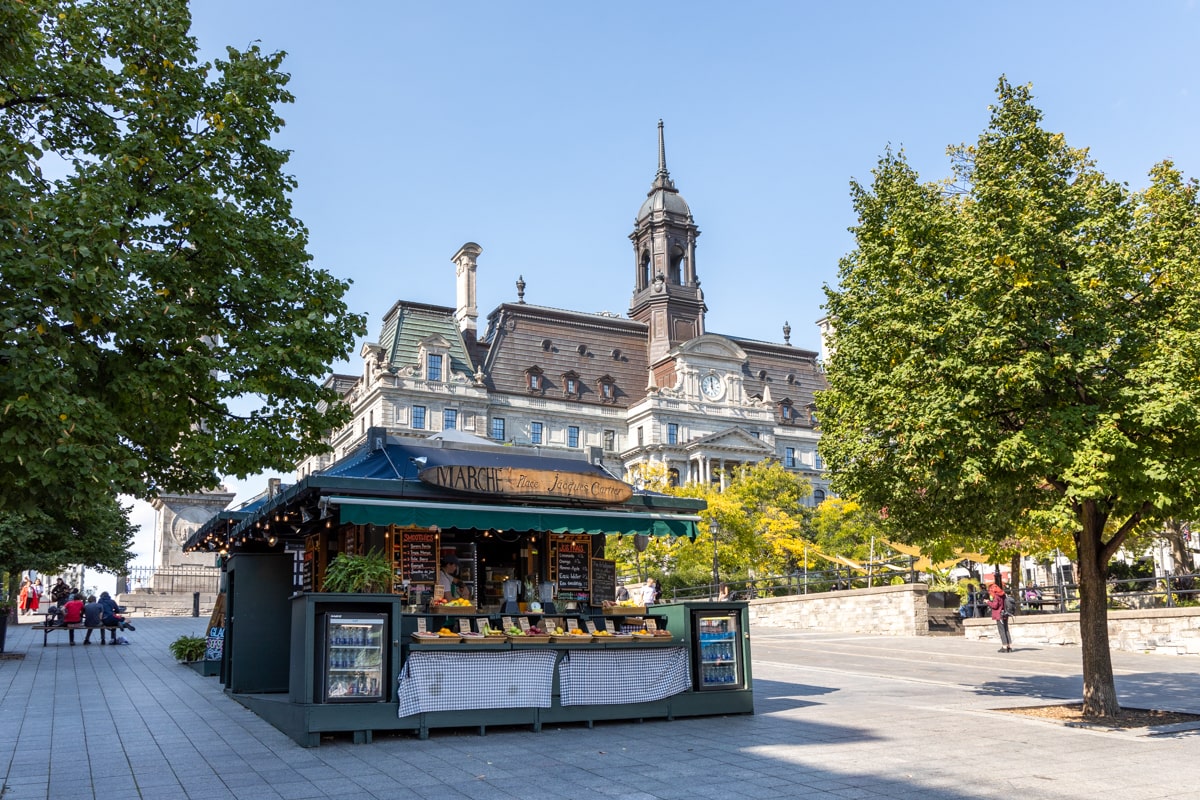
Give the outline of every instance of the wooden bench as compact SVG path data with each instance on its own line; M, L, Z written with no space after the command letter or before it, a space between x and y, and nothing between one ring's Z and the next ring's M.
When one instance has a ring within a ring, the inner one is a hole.
M81 623L80 624L58 625L35 624L31 626L31 630L44 632L43 647L47 646L49 634L55 631L63 631L74 630L86 632L89 630L99 630L103 638L105 630L112 631L115 639L115 632L119 629L119 625L104 625L93 628L89 628Z

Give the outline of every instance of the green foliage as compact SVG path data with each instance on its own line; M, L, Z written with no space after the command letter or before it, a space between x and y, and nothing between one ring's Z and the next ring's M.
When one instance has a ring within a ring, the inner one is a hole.
M1001 80L988 127L975 144L950 148L954 177L940 184L921 183L902 155L889 152L879 161L871 187L853 183L856 249L841 261L839 288L826 290L837 350L828 367L829 390L816 397L824 433L819 448L833 471L834 491L886 512L889 533L937 555L956 545L1016 550L1027 533L1071 536L1077 547L1083 603L1085 696L1089 713L1113 713L1116 705L1104 631L1103 582L1107 562L1130 534L1170 516L1194 518L1200 490L1200 223L1197 188L1166 161L1150 171L1151 187L1135 194L1103 176L1084 151L1068 147L1062 135L1044 131L1028 90Z
M326 592L362 593L377 593L390 591L393 577L392 564L381 551L373 551L366 554L352 554L340 553L332 560L327 568L323 587Z
M228 49L225 59L200 64L185 0L96 3L79 0L29 0L0 6L4 42L0 57L0 364L0 512L31 518L57 553L79 529L96 532L111 515L118 493L147 498L159 491L192 491L217 485L222 475L246 476L268 468L282 470L321 448L320 434L344 423L348 416L333 390L318 383L332 361L345 357L364 324L341 301L348 284L311 265L304 225L292 216L293 179L283 171L289 154L268 144L284 123L275 108L292 101L281 53ZM116 528L105 549L125 546Z
M191 662L203 659L206 651L206 640L202 637L182 635L167 646L173 657L182 662Z

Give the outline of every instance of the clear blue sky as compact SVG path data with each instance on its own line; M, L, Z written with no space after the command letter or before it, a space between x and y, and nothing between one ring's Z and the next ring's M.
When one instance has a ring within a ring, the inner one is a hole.
M793 345L817 350L824 284L836 282L838 259L852 248L849 181L866 180L885 147L902 148L925 180L947 176L946 145L974 140L984 128L998 77L1031 84L1047 128L1065 133L1068 143L1090 148L1102 171L1137 188L1154 162L1170 157L1190 176L1200 175L1200 10L1194 0L1183 2L687 2L299 2L295 0L195 0L193 29L206 58L257 40L267 50L285 50L295 100L277 144L294 152L288 169L298 178L294 212L309 228L316 264L355 283L347 298L352 309L369 315L369 339L377 335L381 316L398 298L454 305L452 254L467 240L482 245L477 284L481 314L517 297L513 282L523 274L529 302L581 311L628 311L634 259L627 236L657 167L656 121L665 121L668 169L701 227L696 263L708 305L708 330L777 342L789 320ZM262 487L255 481L235 485L245 498ZM357 373L358 362L335 367Z

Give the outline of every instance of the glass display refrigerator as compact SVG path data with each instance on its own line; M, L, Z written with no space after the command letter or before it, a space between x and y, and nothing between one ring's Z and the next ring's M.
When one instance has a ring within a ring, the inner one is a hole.
M325 613L323 656L320 684L322 703L353 702L382 702L386 694L384 653L388 618L386 614L364 613Z
M692 658L695 688L700 691L717 690L746 689L746 680L741 625L741 611L737 609L707 609L691 608L694 653Z

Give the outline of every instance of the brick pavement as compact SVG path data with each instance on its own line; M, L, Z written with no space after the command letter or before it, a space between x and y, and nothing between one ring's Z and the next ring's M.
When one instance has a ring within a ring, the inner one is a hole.
M755 715L546 728L542 731L491 728L483 738L473 732L435 731L427 742L408 734L378 735L372 745L356 745L341 737L305 750L223 694L219 683L172 661L166 645L179 635L203 632L205 618L150 618L137 621L129 647L67 646L64 640L45 648L27 625L10 626L6 651L26 654L24 660L0 660L0 764L3 800L52 797L56 800L353 798L453 800L471 798L666 800L765 798L1088 798L1116 794L1126 800L1196 797L1200 792L1200 733L1191 730L1153 736L1074 729L988 710L1079 696L1079 652L1072 648L1030 648L1005 656L986 644L950 637L887 638L755 629ZM1200 660L1189 658L1114 653L1122 702L1200 711Z

